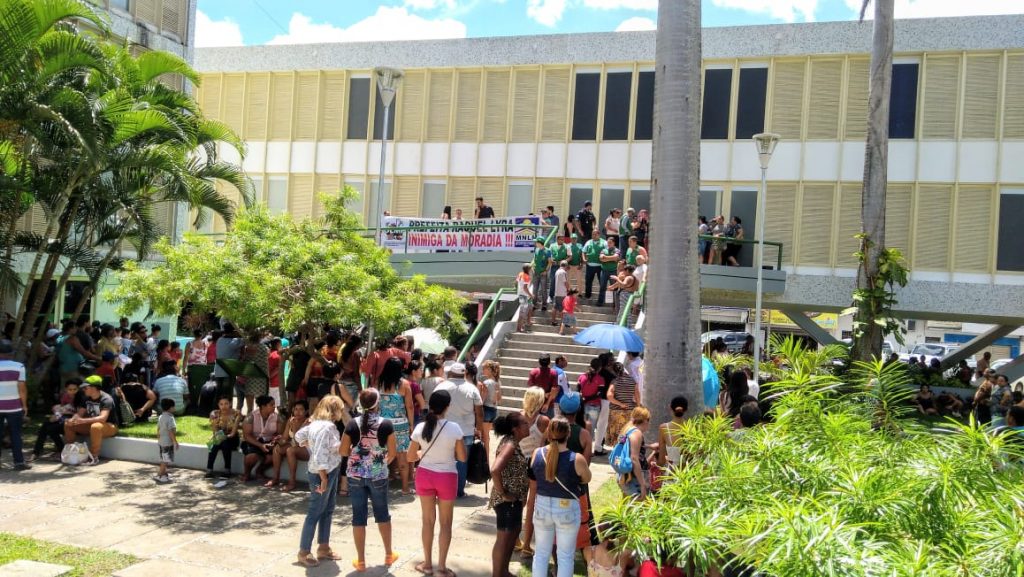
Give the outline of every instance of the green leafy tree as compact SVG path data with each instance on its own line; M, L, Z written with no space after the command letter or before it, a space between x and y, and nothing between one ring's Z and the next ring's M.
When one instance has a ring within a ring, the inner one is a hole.
M166 261L150 267L128 262L117 286L108 296L125 315L148 308L161 315L177 315L187 303L195 311L216 312L248 331L267 328L316 336L327 325L346 328L372 324L379 334L396 334L419 325L432 328L447 336L464 332L460 309L466 302L449 288L427 284L421 276L403 280L390 264L389 253L358 233L358 218L344 208L344 202L358 194L348 186L337 197L324 196L326 226L310 220L295 222L287 215L273 216L261 205L241 212L232 228L221 240L191 233L176 247L164 241L155 246Z
M911 397L914 393L905 365L855 361L843 378L822 371L814 357L790 350L794 369L767 387L762 398L771 402L770 422L736 432L727 418L709 417L688 420L674 431L683 456L681 466L671 471L657 497L643 501L624 501L601 517L602 525L622 527L623 545L641 557L692 568L697 576L717 575L727 568L752 569L759 575L778 577L1019 577L1024 571L1024 452L1019 433L995 433L974 423L966 425L951 421L939 433L924 428L912 415Z

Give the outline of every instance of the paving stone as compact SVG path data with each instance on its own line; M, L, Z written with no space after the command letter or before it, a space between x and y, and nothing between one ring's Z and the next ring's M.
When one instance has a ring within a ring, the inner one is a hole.
M0 566L0 577L57 577L69 573L73 568L69 566L37 562L26 560L17 560Z
M111 577L238 577L240 572L215 568L193 565L176 560L162 559L152 559L122 569L113 573Z

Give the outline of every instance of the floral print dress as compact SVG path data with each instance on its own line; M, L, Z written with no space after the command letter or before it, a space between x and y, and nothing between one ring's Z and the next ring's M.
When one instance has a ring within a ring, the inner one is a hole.
M378 441L378 433L382 420L374 414L360 418L372 418L368 434L360 436L358 444L353 447L349 455L346 476L350 478L359 478L369 480L380 480L388 478L387 453L387 448Z
M393 425L396 438L397 449L400 453L407 451L410 445L410 424L403 395L396 391L391 393L380 393L380 413L381 417L388 419Z

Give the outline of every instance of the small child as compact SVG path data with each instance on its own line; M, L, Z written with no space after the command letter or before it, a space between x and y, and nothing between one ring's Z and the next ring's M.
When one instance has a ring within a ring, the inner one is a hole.
M583 550L587 568L588 577L622 577L628 574L633 565L632 555L628 550L624 550L617 545L618 530L616 525L604 524L598 527L600 542L596 545Z
M562 302L562 317L559 329L559 335L564 334L565 329L569 328L572 334L576 333L576 325L575 308L577 304L577 299L578 289L569 289Z
M64 444L64 421L76 413L74 402L82 381L77 378L70 378L65 385L65 391L60 395L59 403L52 406L51 413L48 420L42 423L35 443L34 454L37 459L42 456L45 442L48 437L52 439L57 453L62 451Z
M159 484L166 484L171 482L168 472L168 467L173 464L175 451L179 446L176 436L176 423L173 413L175 403L173 399L165 398L160 401L161 412L157 424L159 452L159 474L153 479Z

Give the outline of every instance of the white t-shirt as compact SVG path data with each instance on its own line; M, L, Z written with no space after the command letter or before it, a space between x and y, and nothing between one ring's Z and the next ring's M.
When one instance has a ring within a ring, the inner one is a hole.
M637 282L637 288L641 283L645 282L646 274L648 265L646 264L636 266L633 275Z
M634 380L641 395L641 399L643 399L644 387L644 360L638 356L637 358L630 362L627 367L627 371Z
M477 386L461 379L456 382L446 381L439 384L435 390L447 390L451 396L451 403L447 415L450 420L457 424L466 436L472 435L475 429L475 407L484 405Z
M431 441L426 441L422 435L425 423L419 423L415 428L410 438L420 446L420 457L419 466L430 471L444 473L457 473L456 467L455 446L463 437L462 429L454 422L442 418L437 424Z
M567 295L567 270L559 267L555 273L554 297L563 297Z

